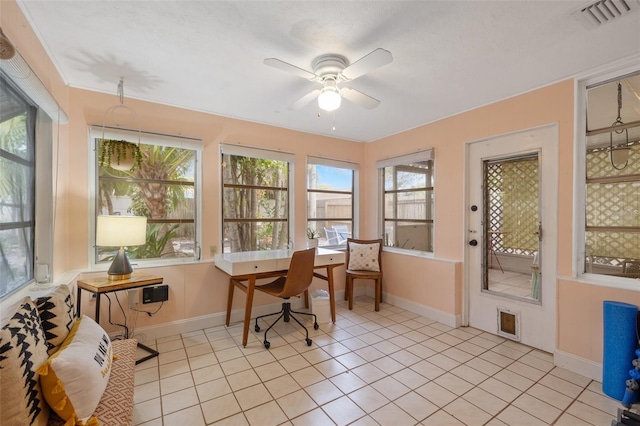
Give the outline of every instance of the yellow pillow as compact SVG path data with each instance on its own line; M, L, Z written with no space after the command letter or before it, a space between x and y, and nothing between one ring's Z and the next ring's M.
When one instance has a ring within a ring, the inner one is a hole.
M65 425L72 425L78 422L82 424L97 424L97 419L92 416L103 394L109 379L113 357L111 342L106 332L90 317L84 316L76 322L59 349L37 371L40 375L40 382L45 399L49 405L62 419L66 420Z

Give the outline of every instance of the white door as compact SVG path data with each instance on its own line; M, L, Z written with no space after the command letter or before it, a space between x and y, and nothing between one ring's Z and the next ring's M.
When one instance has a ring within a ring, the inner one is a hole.
M466 147L467 175L465 277L465 322L473 327L514 340L548 352L554 352L556 331L556 281L558 140L556 124L469 143Z

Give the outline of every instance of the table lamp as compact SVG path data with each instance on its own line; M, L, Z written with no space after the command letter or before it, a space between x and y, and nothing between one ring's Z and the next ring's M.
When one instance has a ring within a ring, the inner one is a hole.
M146 243L146 226L147 218L139 216L126 216L112 215L110 216L98 216L96 227L96 245L106 247L119 247L119 250L114 259L108 271L108 276L109 280L122 280L129 279L133 270L124 250L124 246L131 246L142 245Z

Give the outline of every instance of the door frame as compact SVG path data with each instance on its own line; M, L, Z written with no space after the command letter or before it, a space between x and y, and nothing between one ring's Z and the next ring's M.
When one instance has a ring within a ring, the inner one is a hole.
M557 122L548 124L491 136L465 142L464 151L464 158L463 205L465 211L463 215L463 272L464 276L462 298L462 326L469 326L470 306L470 248L468 244L471 212L469 203L470 193L470 153L472 144L524 134L540 130L550 130L553 134L553 147L550 153L543 149L540 158L540 173L551 173L553 181L558 182L559 165L558 160L559 138L559 127ZM558 185L551 185L548 191L544 191L540 202L544 205L544 200L551 202L553 209L549 219L542 225L545 238L551 239L548 243L548 253L544 254L546 260L543 263L544 273L554 285L552 289L548 289L545 291L553 291L553 306L549 306L553 316L554 329L550 330L553 334L553 350L557 344L557 315L555 302L557 290L557 251ZM513 153L518 152L518 147L514 147Z

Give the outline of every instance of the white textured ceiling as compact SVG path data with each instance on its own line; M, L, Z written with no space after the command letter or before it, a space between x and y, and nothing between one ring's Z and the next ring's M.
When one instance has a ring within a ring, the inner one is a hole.
M46 1L18 0L20 6L68 86L115 94L120 76L125 78L125 98L134 98L366 143L576 75L586 70L640 53L640 6L633 0L634 11L594 29L585 25L574 13L585 1L288 1ZM368 110L345 101L335 113L319 113L315 101L296 112L287 107L319 85L263 64L264 58L277 58L311 71L313 58L329 52L345 56L351 63L378 47L391 51L394 61L353 81L348 85L381 101L376 109Z

